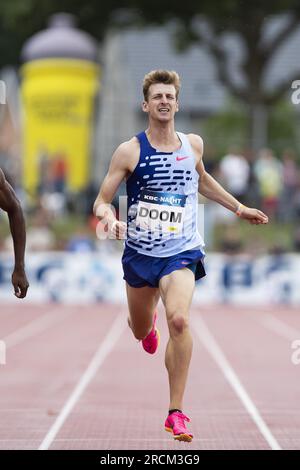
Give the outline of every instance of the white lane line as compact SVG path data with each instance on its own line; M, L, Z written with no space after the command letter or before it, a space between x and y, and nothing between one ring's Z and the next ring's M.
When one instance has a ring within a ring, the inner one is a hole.
M87 368L81 377L79 381L50 429L41 444L38 450L47 450L50 446L79 399L101 366L108 355L110 354L126 326L125 315L121 312L114 321L112 326L103 340Z
M41 333L49 327L63 320L73 312L72 310L68 311L60 311L56 314L54 309L47 312L49 313L42 314L42 316L30 322L24 326L18 329L1 340L5 342L6 348L15 346L37 334Z
M240 381L237 375L233 369L205 323L203 319L198 316L193 318L193 324L196 332L199 338L219 367L227 380L241 401L261 433L270 446L272 450L282 450L279 444L264 421L256 407Z
M300 331L293 327L280 320L271 314L269 313L265 313L260 319L261 324L266 328L274 332L279 336L287 339L291 341L295 340L296 339L300 339Z

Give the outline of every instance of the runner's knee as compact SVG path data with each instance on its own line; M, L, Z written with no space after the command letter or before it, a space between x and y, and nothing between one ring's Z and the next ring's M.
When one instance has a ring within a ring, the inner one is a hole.
M168 323L170 331L171 336L175 335L176 336L181 334L187 329L189 325L188 318L184 315L177 313L173 313L175 314L170 315L168 321Z
M151 326L150 322L149 325L141 325L135 326L132 321L128 317L128 323L132 331L134 336L137 340L141 340L145 338L149 333L149 331L151 330Z

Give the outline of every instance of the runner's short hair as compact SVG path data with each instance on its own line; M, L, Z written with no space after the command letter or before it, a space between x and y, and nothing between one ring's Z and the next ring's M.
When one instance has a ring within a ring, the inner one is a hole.
M143 93L145 101L149 100L148 99L148 94L150 86L153 84L161 83L174 85L176 92L176 99L178 99L179 92L181 84L179 75L176 71L162 70L153 70L145 75L143 82Z

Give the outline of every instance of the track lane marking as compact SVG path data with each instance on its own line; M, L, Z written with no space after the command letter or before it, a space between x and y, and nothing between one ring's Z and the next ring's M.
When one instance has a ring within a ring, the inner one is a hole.
M110 354L125 328L127 324L124 318L123 311L116 318L113 323L107 334L94 355L85 371L82 375L74 389L51 427L37 450L48 450L61 428L85 390L94 377L108 355Z
M279 336L287 339L291 341L300 338L300 331L284 322L280 320L271 314L269 313L264 313L263 317L261 319L260 317L260 322L263 326Z
M193 318L193 325L198 337L221 370L230 385L248 412L250 416L269 445L272 450L281 450L281 447L260 414L254 403L245 389L240 380L211 333L203 319L198 316Z
M50 325L51 327L75 312L72 310L64 312L58 311L58 313L54 313L56 310L52 309L46 313L42 316L31 321L8 335L1 340L4 342L7 348L15 346L28 339L46 330Z

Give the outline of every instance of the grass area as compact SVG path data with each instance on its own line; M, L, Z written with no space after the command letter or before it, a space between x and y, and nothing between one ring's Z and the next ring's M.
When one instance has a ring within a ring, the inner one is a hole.
M61 218L56 219L51 223L51 227L56 238L59 239L68 239L73 236L77 232L78 232L87 228L87 222L85 218L81 216L77 215L69 215Z
M240 251L256 254L261 254L266 253L278 246L287 251L293 251L293 236L296 226L294 223L285 223L273 222L267 225L253 226L245 221L241 220L237 220L234 224L219 224L215 226L213 245L210 251L222 251L223 242L227 240L235 242L241 245ZM81 232L88 232L91 237L96 237L95 232L89 228L86 219L79 215L69 215L54 220L51 224L51 228L56 238L58 247L63 247L65 243L75 234ZM3 214L0 219L0 239L3 241L10 233L7 216ZM31 218L27 216L26 221L27 229L32 225Z
M73 236L77 233L82 232L88 233L92 237L97 235L89 228L87 220L83 216L77 215L68 215L66 216L57 218L50 222L50 229L53 233L57 242L57 247L62 248L67 241ZM3 214L0 219L0 237L1 241L5 240L10 234L8 219L6 214ZM26 216L26 230L28 231L34 224L34 216Z
M220 250L224 241L225 240L241 241L241 250L256 254L260 254L268 252L277 247L281 247L285 251L293 251L293 236L295 229L295 224L291 223L285 223L273 222L266 225L252 225L243 220L239 220L230 226L222 224L216 225L214 233L214 250Z

